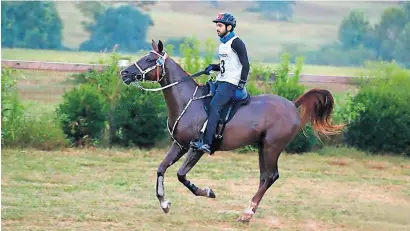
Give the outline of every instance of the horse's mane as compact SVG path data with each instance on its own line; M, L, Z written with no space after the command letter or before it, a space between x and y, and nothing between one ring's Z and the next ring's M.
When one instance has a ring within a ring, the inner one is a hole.
M188 76L193 75L187 71L183 68L182 67L180 64L173 59L171 57L171 59L174 63L175 64ZM195 79L192 79L196 85L200 86L201 87L206 85L202 85L200 84L196 81L195 80Z

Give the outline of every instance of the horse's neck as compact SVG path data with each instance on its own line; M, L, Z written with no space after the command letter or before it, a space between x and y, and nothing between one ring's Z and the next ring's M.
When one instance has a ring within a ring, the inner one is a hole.
M166 104L167 104L168 112L171 122L174 122L180 114L186 105L192 97L197 86L198 90L196 96L200 95L203 92L193 79L190 79L185 81L171 87L163 90L163 92ZM160 83L162 87L166 86L172 83L178 82L184 77L188 75L182 68L171 59L166 63L166 74L163 79Z

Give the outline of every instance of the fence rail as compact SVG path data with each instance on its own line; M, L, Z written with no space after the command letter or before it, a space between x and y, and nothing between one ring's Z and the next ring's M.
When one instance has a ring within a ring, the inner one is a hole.
M59 72L86 72L91 69L100 71L109 65L99 64L71 63L61 62L51 62L37 61L15 60L2 60L2 66L6 66L17 69L30 70L54 71ZM355 84L356 77L349 76L327 75L301 73L300 78L300 82L313 83L323 83L346 84Z
M73 63L59 62L51 62L37 61L15 60L2 60L2 66L6 66L17 69L30 70L56 71L63 72L86 72L90 69L98 70L102 70L108 65L98 64Z

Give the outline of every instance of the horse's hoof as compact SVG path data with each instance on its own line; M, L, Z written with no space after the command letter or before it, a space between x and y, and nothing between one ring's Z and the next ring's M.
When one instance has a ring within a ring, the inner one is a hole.
M168 213L171 205L171 202L169 201L164 201L160 203L162 209L164 213Z
M207 197L212 198L216 198L216 196L214 192L211 188L207 187L209 188L205 188L205 189L207 193Z
M253 214L246 213L245 212L242 216L237 219L237 222L245 222L243 223L247 222L251 222L250 221L253 216Z

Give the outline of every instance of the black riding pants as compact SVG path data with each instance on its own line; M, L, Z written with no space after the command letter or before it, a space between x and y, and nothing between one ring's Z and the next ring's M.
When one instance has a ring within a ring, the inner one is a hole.
M204 136L204 144L212 145L213 138L215 134L217 127L217 123L220 118L220 113L224 106L231 100L234 95L236 89L235 85L227 82L217 81L216 84L216 91L210 103L209 110L210 112L207 125Z

